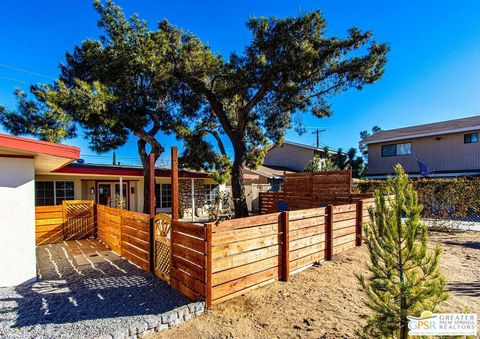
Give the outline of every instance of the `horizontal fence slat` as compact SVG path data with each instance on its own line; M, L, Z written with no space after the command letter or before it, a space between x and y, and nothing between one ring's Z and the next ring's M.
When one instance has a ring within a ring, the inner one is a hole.
M212 244L212 258L216 259L233 255L243 253L248 251L271 246L279 244L281 240L279 233L274 235L266 236L258 238L243 241L221 245Z
M274 223L255 227L255 233L250 228L246 228L231 230L220 232L212 233L212 240L214 244L225 244L233 242L252 239L270 235L279 234L279 227L278 223Z
M172 277L178 281L181 281L183 285L203 296L205 295L205 284L201 281L195 278L194 276L187 273L175 267L171 267L171 277Z
M212 276L212 285L215 286L225 282L227 282L255 273L262 271L266 269L278 266L281 262L282 257L275 256L277 257L272 257L252 263L245 265L240 266L230 269L215 273Z
M273 246L267 247L235 255L217 259L213 261L212 265L213 273L235 267L255 262L274 256L278 256L280 252L280 245L275 245Z
M277 279L281 273L279 267L274 267L269 269L246 276L223 284L212 287L212 299L214 300L246 288L254 286L267 280L273 279Z
M201 239L205 239L206 235L206 230L204 226L205 225L186 223L187 222L172 221L172 229L175 229L176 232L179 232L187 234Z
M268 214L255 216L229 220L223 221L218 223L213 226L212 231L214 233L224 230L229 230L243 228L252 227L269 224L277 223L279 219L280 213L271 213L273 214Z
M181 233L179 233L175 231L171 232L171 239L172 243L178 244L192 249L193 250L203 253L205 250L205 244L204 240Z

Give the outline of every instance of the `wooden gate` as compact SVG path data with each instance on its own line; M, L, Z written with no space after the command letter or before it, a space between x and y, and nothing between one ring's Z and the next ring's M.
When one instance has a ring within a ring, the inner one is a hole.
M63 203L63 240L73 240L82 239L94 236L95 232L94 207L94 202L91 200L64 200Z
M164 214L157 214L154 218L154 269L155 275L166 282L170 283L171 254L171 240L170 236L171 224L171 219L168 215Z

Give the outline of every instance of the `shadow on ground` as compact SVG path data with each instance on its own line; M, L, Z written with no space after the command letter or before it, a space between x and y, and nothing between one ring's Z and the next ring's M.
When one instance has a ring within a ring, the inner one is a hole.
M448 240L444 241L440 241L440 243L451 246L459 246L477 250L480 250L480 242L474 241L459 241Z
M188 299L174 290L167 284L123 259L118 257L114 260L98 263L78 266L73 258L67 250L67 246L63 243L37 247L37 256L39 272L39 281L31 285L16 288L16 297L6 297L0 296L0 303L17 306L1 307L2 313L9 313L7 319L14 320L13 327L49 324L60 324L76 322L84 320L137 316L152 314L159 314L189 303Z
M471 297L480 297L480 281L476 281L478 282L456 282L448 283L448 288L449 290L459 294Z

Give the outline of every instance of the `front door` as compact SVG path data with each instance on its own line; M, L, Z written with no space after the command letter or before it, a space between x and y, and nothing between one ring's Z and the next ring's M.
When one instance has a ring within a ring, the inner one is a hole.
M111 183L100 183L99 182L97 191L98 193L98 203L102 205L105 205L111 207L112 205L112 194Z
M113 182L100 182L97 189L98 193L98 203L104 205L115 208L117 203L115 197L120 194L120 184ZM124 204L123 208L128 210L129 205L128 198L128 187L127 183L123 183L123 192L122 192Z

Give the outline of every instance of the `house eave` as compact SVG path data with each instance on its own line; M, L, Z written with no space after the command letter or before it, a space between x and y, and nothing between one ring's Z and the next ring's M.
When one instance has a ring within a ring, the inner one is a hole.
M431 136L436 136L457 133L466 132L471 131L480 130L480 125L471 126L471 127L455 129L440 131L435 131L431 132L414 134L406 136L393 137L380 139L375 139L370 141L368 140L360 141L359 144L361 145L365 145L381 143L397 141L412 139Z

